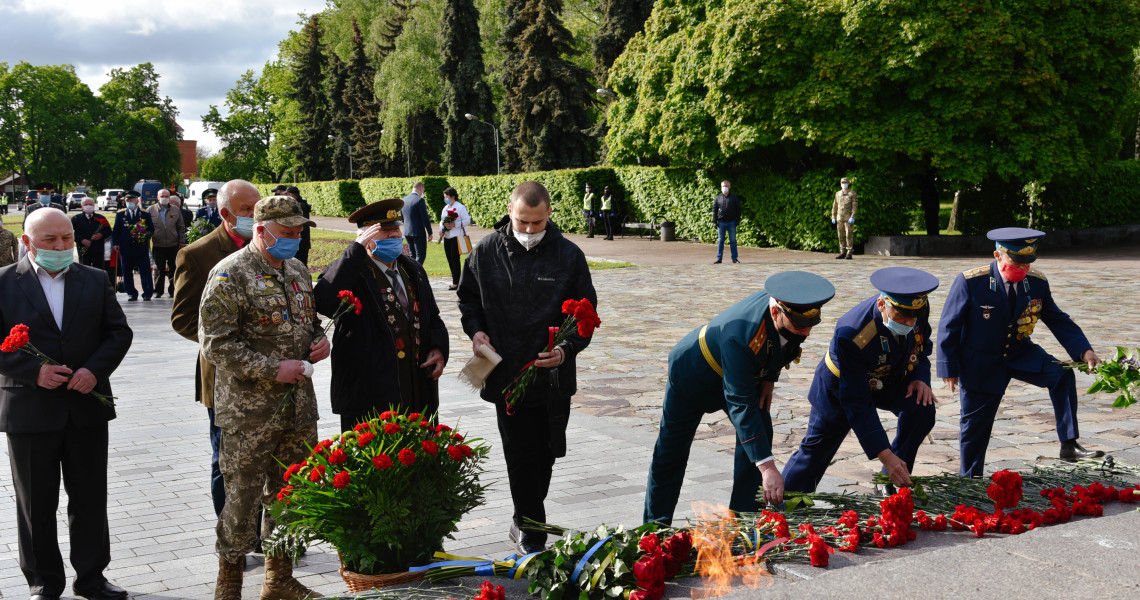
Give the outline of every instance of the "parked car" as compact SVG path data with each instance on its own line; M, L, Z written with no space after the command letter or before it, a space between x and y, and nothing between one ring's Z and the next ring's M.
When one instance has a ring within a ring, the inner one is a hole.
M82 205L81 204L82 200L88 197L86 193L82 192L69 192L66 197L66 206L68 210L80 210Z
M120 198L126 191L122 189L106 189L96 198L96 209L104 211L113 211L122 208Z

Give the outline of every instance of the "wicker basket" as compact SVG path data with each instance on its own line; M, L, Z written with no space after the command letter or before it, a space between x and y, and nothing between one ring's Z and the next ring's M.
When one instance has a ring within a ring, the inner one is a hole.
M353 593L359 593L375 588L383 588L421 580L425 577L423 572L401 572L388 574L370 575L357 573L347 570L338 552L338 559L340 563L339 573L344 581L348 592Z

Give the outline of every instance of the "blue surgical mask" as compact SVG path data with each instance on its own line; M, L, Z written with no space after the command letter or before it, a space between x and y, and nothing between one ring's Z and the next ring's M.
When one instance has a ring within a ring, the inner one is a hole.
M275 236L266 227L265 231L268 235L274 238L274 245L265 248L273 258L280 260L286 260L294 257L299 249L300 242L300 238L279 238Z
M50 272L58 272L68 268L73 263L74 257L73 250L53 250L36 248L35 261L38 264L44 269Z
M134 211L136 207L136 203L132 202L127 202L126 205L126 209L129 211Z
M41 196L38 198L40 203L45 206L49 204L50 204L50 197L46 196Z
M375 239L375 247L372 251L373 255L382 262L391 263L397 259L402 252L403 242L402 238Z
M234 232L246 239L250 239L253 237L254 219L251 217L236 216L236 223L233 227Z
M913 330L913 326L909 326L902 323L893 321L888 317L884 315L884 325L894 334L900 336L904 336Z

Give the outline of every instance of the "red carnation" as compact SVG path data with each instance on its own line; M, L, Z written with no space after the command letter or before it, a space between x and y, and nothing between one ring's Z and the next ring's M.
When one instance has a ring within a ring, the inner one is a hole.
M296 474L301 470L302 466L301 464L292 464L285 472L283 477L284 481L288 482L291 477Z
M385 411L380 414L379 418L382 420L386 420L391 419L393 415L392 411Z
M283 501L288 496L292 493L293 486L286 486L280 490L277 496L278 501Z
M14 352L22 348L29 343L30 339L28 333L28 326L21 324L15 324L12 328L9 334L0 346L0 350L4 352Z
M363 430L370 429L372 427L371 423L366 421L367 422L362 422L357 424L353 429L353 431L359 432Z
M420 443L424 451L433 456L437 455L438 447L436 443L430 440L425 440Z
M451 446L447 448L448 455L454 460L459 461L465 457L463 452L460 447L455 446Z
M375 468L382 470L387 469L393 466L393 462L387 454L382 453L373 458L372 463Z
M478 594L471 600L505 600L505 590L502 585L494 586L490 582L485 580L481 585Z
M458 433L454 433L451 437L453 441L454 440L460 442L464 441L464 437Z
M407 418L409 422L414 422L419 420L421 416L421 413L415 412L408 414Z
M814 567L827 567L829 562L829 556L835 551L825 541L821 536L814 534L809 534L808 539L810 544L809 551L810 564Z
M387 423L384 427L384 434L392 434L400 432L401 428L399 424L395 423Z
M436 425L435 431L437 435L441 435L449 433L452 429L448 426L443 424Z
M570 315L576 315L578 305L578 301L572 299L568 299L564 301L561 310L562 313Z
M341 464L347 461L347 455L342 449L338 448L331 452L328 457L329 464L336 465Z
M406 466L409 466L414 463L416 459L416 454L411 450L406 448L401 450L398 454L398 458L401 463Z
M336 474L333 481L333 486L338 489L343 489L348 486L351 480L351 474L347 471L341 471Z
M324 475L325 471L325 465L318 465L310 472L309 477L310 481L315 482L319 482Z
M472 449L469 445L464 444L459 446L459 447L463 453L465 458L469 458L473 456L474 453Z
M366 432L361 434L358 440L358 447L364 447L376 437L375 433L370 432Z

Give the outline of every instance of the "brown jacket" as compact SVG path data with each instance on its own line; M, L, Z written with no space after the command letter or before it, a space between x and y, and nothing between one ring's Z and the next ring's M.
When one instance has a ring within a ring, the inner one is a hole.
M205 236L179 251L177 255L174 279L175 290L171 315L171 323L174 330L185 338L198 343L199 308L209 273L217 263L227 256L238 250L223 224ZM208 408L213 408L215 367L204 359L200 350L196 372L196 399Z
M186 242L186 235L187 225L183 220L181 211L172 205L167 205L166 220L161 219L161 206L156 203L147 209L150 215L154 228L152 243L154 247L173 247Z

